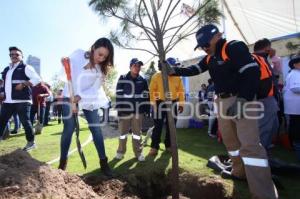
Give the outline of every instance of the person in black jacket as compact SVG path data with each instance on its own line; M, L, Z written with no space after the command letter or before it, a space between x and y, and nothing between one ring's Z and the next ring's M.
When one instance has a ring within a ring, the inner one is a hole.
M31 87L36 85L41 82L41 79L32 66L26 65L23 61L23 55L22 51L18 48L14 46L9 48L9 55L11 60L11 64L5 68L2 73L2 77L4 81L4 95L0 95L0 100L4 98L3 104L1 109L0 120L0 141L1 141L4 130L7 123L10 117L15 113L17 113L24 128L27 142L26 146L22 150L27 151L37 148L34 139L35 137L33 131L32 125L29 118L31 104L32 102Z
M140 69L143 63L136 58L133 58L130 62L130 71L125 75L121 75L118 81L116 91L116 109L118 110L119 122L119 130L121 133L119 140L119 145L115 159L123 159L126 150L127 137L131 129L132 133L132 141L134 153L136 158L140 161L144 161L145 159L142 153L142 140L141 133L143 116L150 113L149 91L148 87L147 82L143 77L139 75Z
M257 121L258 117L257 112L247 108L257 108L258 104L255 99L259 84L260 78L260 71L258 65L252 58L248 48L242 41L234 41L228 42L222 38L222 34L215 25L210 24L202 27L196 32L197 45L195 49L200 48L208 54L197 64L184 68L168 67L169 74L173 74L183 76L191 76L199 74L208 70L212 79L215 84L215 92L217 96L216 102L218 109L218 122L224 143L227 149L233 164L231 172L226 171L222 171L222 177L227 178L242 179L246 177L249 185L250 192L253 198L265 199L270 198L278 198L277 191L273 183L265 149L261 146L259 138L259 133Z

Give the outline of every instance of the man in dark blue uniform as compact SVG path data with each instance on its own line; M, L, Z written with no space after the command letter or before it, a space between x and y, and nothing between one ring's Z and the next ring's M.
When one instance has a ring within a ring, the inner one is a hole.
M273 199L278 197L277 191L272 181L266 153L259 140L259 134L257 122L257 112L248 108L257 108L258 104L255 100L260 78L260 71L258 65L252 58L248 48L242 41L234 41L228 42L222 38L222 34L215 25L210 24L202 27L196 32L197 45L195 49L200 48L208 54L198 64L190 66L186 68L168 68L170 74L182 76L190 76L197 75L208 70L212 79L215 84L215 90L217 97L216 102L218 109L218 121L224 143L233 162L233 167L231 172L225 171L221 172L223 177L240 178L247 178L252 198L266 199L268 198Z
M11 64L5 68L2 73L2 77L4 81L4 93L0 94L0 100L3 99L3 104L1 109L0 118L0 141L1 143L3 133L6 125L10 117L15 113L17 113L24 128L26 137L27 143L23 150L28 151L37 147L34 141L34 135L31 123L29 117L30 113L30 109L32 102L31 87L36 85L41 82L41 79L32 66L28 65L23 62L23 53L19 48L15 47L10 47L9 50L10 54Z

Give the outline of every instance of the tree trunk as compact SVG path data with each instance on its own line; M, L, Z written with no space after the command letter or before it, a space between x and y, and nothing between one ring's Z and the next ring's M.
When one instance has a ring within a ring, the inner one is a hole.
M176 129L173 116L172 113L172 101L170 98L169 92L169 88L168 75L166 69L166 65L163 61L165 60L166 53L164 48L162 31L161 31L159 22L156 10L154 1L152 0L151 1L151 3L156 29L155 28L156 34L156 39L158 46L159 59L161 60L162 68L162 75L165 98L167 110L167 117L169 125L171 143L172 157L172 198L175 199L179 199L179 178L178 157L177 143L176 134Z

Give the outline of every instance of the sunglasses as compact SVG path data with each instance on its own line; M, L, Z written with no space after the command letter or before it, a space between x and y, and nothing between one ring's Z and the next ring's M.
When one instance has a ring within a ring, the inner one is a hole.
M9 55L10 57L17 56L15 57L21 56L21 54L15 53L10 53Z

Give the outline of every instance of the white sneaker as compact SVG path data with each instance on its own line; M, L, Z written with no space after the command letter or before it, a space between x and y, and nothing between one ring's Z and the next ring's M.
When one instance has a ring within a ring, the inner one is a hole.
M120 160L124 158L124 154L120 153L117 153L115 157L113 158Z
M138 159L139 162L141 162L145 161L145 157L141 154L140 154L137 159Z
M26 146L23 148L23 151L29 151L36 148L36 145L34 141L30 142L27 142Z

